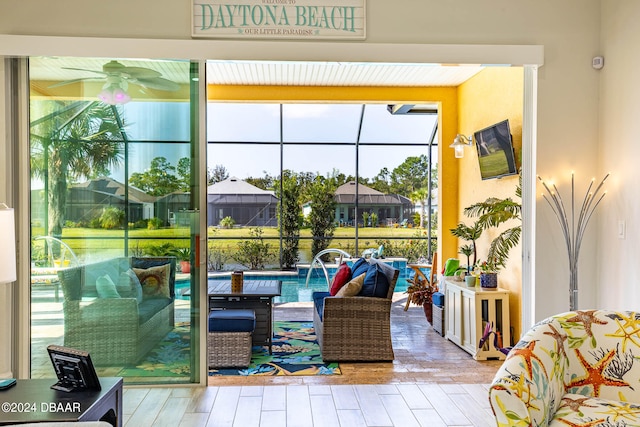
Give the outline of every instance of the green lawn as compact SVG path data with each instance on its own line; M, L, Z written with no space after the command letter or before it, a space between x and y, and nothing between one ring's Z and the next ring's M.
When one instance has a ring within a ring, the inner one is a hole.
M121 230L112 230L81 228L64 228L62 238L72 249L78 257L83 258L86 254L113 252L115 257L122 252L125 233ZM139 250L146 253L146 247L170 244L176 247L189 247L189 228L184 228L165 228L156 230L140 229L133 229L128 232L130 254ZM404 228L369 227L358 229L359 251L369 247L377 247L376 240L381 239L416 238L421 232L423 236L425 232L418 229ZM226 252L235 252L238 242L250 238L250 228L220 229L209 227L209 247L215 247ZM344 249L351 253L354 253L355 237L355 227L340 227L335 230L334 237L330 246ZM262 227L264 240L271 245L272 251L276 254L279 241L278 229L274 227ZM302 229L299 247L303 260L310 255L303 255L310 253L312 241L310 229ZM43 229L34 227L33 232L34 236L42 235ZM42 247L43 242L34 242L34 248Z
M484 176L494 176L506 174L509 172L509 167L506 155L503 151L499 151L489 155L481 156L479 159Z

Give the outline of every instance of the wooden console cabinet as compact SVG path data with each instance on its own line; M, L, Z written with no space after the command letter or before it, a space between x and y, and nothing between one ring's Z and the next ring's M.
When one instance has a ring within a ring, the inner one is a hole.
M510 333L509 302L509 291L501 288L494 290L485 290L479 287L467 287L464 282L458 282L451 278L446 278L445 309L445 337L469 353L477 360L497 359L504 360L505 355L494 346L493 334L484 348L479 348L479 343L487 322L493 322L493 329L501 333L503 345L508 346L511 340Z

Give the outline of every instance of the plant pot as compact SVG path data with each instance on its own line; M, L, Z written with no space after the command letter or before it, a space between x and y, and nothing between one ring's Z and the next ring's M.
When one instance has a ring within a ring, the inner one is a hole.
M191 266L189 261L180 261L180 268L182 273L190 273Z
M480 287L486 290L493 290L497 289L497 273L482 273L480 277Z
M468 275L466 276L465 277L465 283L467 287L476 287L477 277L472 275Z
M431 324L433 324L433 307L431 303L425 303L424 305L423 303L423 308L427 321Z

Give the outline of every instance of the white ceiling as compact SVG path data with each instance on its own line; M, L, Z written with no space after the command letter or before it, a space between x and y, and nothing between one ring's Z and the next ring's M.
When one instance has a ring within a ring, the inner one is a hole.
M457 86L473 76L485 67L477 65L403 64L381 63L307 62L233 61L208 61L207 66L207 80L209 84L234 85L346 86L400 86L404 87ZM99 78L102 76L89 70L102 71L102 66L110 59L96 58L32 58L30 71L32 80L62 81L92 77ZM178 83L187 84L189 77L189 63L176 61L118 60L125 66L151 68L161 73L163 77Z
M225 85L278 85L301 86L393 86L414 87L437 86L458 86L481 70L482 66L442 66L435 64L408 64L362 63L312 62L276 62L254 61L208 61L207 66L207 79L209 83Z

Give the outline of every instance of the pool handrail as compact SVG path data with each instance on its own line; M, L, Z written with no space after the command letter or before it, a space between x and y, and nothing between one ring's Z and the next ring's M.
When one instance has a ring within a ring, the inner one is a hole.
M327 286L329 287L330 283L328 271L324 263L320 258L324 255L331 253L336 253L348 258L351 258L351 255L347 252L341 249L333 248L329 248L321 251L316 254L310 264L306 279L305 286L308 288L311 273L316 262L319 262L321 267L323 271L327 282Z

